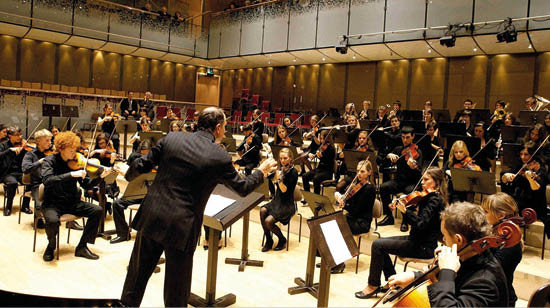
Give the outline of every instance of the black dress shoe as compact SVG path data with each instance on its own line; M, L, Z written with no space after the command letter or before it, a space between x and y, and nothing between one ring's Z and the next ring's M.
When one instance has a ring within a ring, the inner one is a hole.
M368 299L372 297L377 296L378 293L382 291L380 287L377 287L375 290L370 293L366 293L366 294L361 291L355 292L355 297L359 298L360 299Z
M343 273L343 272L345 268L345 263L342 263L336 266L331 269L331 274L336 274Z
M279 241L277 245L273 250L278 251L282 250L286 248L287 241L285 237L282 237Z
M43 260L47 262L52 261L54 258L54 251L55 249L49 246L48 245L43 255Z
M41 219L38 219L37 224L37 228L39 229L43 229L45 228L45 224L43 218L39 218Z
M91 252L88 247L84 247L80 248L77 248L75 251L75 256L80 257L86 258L88 259L95 260L99 259L99 256Z
M126 241L128 241L129 240L127 236L118 236L110 240L110 244L114 244L119 243Z
M28 207L24 207L26 208L23 208L20 210L24 213L29 214L33 214L33 211Z
M274 243L272 239L270 240L266 240L265 244L264 245L261 250L262 252L266 252L272 249L273 247L273 245Z
M408 225L403 223L402 223L400 227L400 231L403 232L407 232L409 229Z
M6 216L10 216L11 214L11 209L10 209L6 207L4 210L4 211L3 215Z
M66 223L66 227L75 230L82 231L84 228L76 221L70 221Z
M378 226L380 226L393 225L394 223L394 218L392 216L388 216L388 214L383 220L378 223Z

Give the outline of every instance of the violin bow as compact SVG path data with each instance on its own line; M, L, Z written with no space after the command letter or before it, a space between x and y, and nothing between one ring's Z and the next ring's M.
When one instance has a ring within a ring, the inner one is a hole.
M490 138L488 142L486 142L486 144L482 147L472 156L471 157L472 160L485 148L492 142L494 142L494 138Z
M291 123L290 127L296 123L299 119L303 117L303 114L301 114L300 117L299 116L296 120ZM291 135L299 129L297 126L290 134L287 135L289 136Z
M32 138L32 136L39 126L40 126L44 119L41 119L39 122L27 137L28 140L29 136L31 136Z
M70 118L71 117L67 117L67 118L63 126L62 125L63 130L67 130L68 126L68 122Z
M439 157L439 153L443 150L442 149L438 149L440 150L437 150L429 165L426 168L422 174L421 178L420 179L415 186L412 191L415 192L418 187L422 180L422 179L427 172L428 169L432 166L436 159L437 158Z
M416 143L412 143L411 145L413 144L415 145L419 145L417 144L421 142L419 141L421 141L429 134L423 134L425 135L421 137ZM398 159L402 158L405 154L402 154Z
M72 132L75 128L76 126L79 122L79 120L77 120L72 126L70 131Z
M520 169L514 176L516 176L532 161L535 157L538 152L544 145L548 140L550 137L550 135L548 135L538 147L535 151L531 156L531 158L526 162L528 163L523 164L523 165Z

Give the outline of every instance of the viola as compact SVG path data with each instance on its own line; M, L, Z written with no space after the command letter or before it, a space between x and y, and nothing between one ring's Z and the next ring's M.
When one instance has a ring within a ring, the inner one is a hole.
M470 157L466 157L461 161L454 164L453 167L454 168L464 169L476 171L482 171L481 167L474 163L473 159Z
M420 155L418 151L418 146L414 143L409 146L403 149L400 156L405 157L405 160L409 161L410 160L414 160L416 161L419 157Z
M87 159L81 153L77 153L73 159L67 161L68 167L72 170L80 170L86 168L86 170L89 175L96 176L100 171L102 172L106 167L101 165L98 159Z
M535 160L531 160L521 168L519 172L516 174L522 175L525 177L526 172L529 171L535 173L534 179L539 179L540 175L539 177L538 171L540 170L541 166L539 162Z
M114 120L119 120L121 119L121 115L117 113L112 112L108 115L105 116L111 117Z
M405 196L403 196L395 200L394 203L399 203L403 204L406 208L414 206L416 206L420 200L428 194L438 192L434 189L429 189L421 191L414 191L409 194Z

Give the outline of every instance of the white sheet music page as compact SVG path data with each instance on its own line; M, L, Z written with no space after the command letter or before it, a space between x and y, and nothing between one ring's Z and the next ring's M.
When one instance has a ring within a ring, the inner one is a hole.
M336 220L331 220L320 224L321 229L328 245L330 251L336 264L342 263L352 258L352 256L350 252L339 228Z
M204 216L205 215L212 217L214 216L235 202L235 200L228 198L215 194L211 194L205 208Z

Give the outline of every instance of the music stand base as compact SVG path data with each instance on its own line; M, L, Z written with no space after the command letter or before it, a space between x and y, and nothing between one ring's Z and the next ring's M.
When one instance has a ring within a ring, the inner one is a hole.
M228 264L239 265L238 271L240 272L244 271L245 266L250 266L263 267L263 261L257 260L249 260L234 258L226 258L224 263Z
M235 295L231 293L225 295L219 298L215 299L215 301L210 303L205 299L191 292L188 303L192 306L197 307L227 307L234 304L236 301L236 295Z
M317 298L318 293L318 289L319 283L314 283L314 284L310 286L306 285L306 283L302 278L298 277L296 277L294 281L298 286L288 288L288 292L290 295L294 295L303 293L307 292L314 297Z

